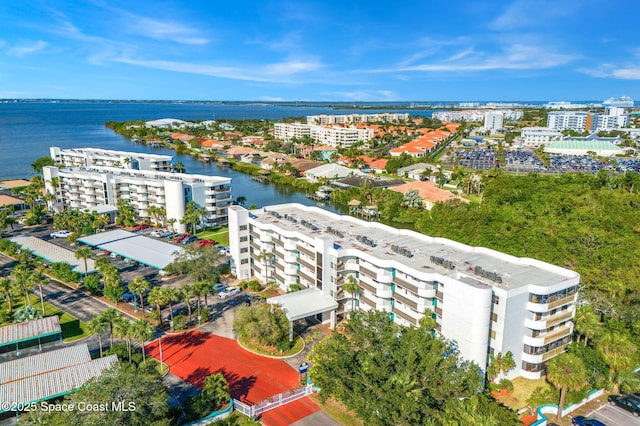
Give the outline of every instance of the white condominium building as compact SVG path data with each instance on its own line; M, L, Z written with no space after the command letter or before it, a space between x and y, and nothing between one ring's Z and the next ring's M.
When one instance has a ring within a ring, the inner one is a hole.
M366 123L379 122L407 121L409 118L409 113L381 113L377 114L355 114L333 115L317 115L307 116L307 124L325 125L340 124L362 122Z
M223 177L123 169L112 167L96 167L59 169L55 167L43 167L43 173L47 192L56 195L58 205L78 209L94 209L106 206L117 207L118 200L125 200L134 208L141 219L153 219L148 210L150 206L165 207L167 220L175 219L175 229L180 232L186 232L186 226L180 223L184 216L187 202L192 201L206 209L207 215L202 221L206 224L222 224L228 221L228 207L231 203L231 179ZM53 186L57 177L57 189Z
M533 259L515 257L482 247L473 247L442 238L434 238L408 230L396 229L382 224L334 214L323 209L295 204L283 204L250 211L238 206L229 207L230 244L233 267L238 278L245 279L254 276L266 282L273 281L285 291L295 284L314 289L319 298L331 298L337 302L337 311L318 313L320 320L326 321L351 309L353 296L342 288L345 283L353 279L359 286L359 293L355 298L356 309L386 311L397 324L415 327L423 316L435 318L437 331L456 345L464 358L476 362L482 369L486 368L489 354L512 352L517 365L509 377L539 378L544 372L546 361L564 351L571 340L579 277L576 272Z
M492 131L504 128L503 127L504 119L504 114L499 111L494 112L489 112L485 113L484 120L484 128Z
M521 135L524 145L529 146L535 146L544 145L562 140L563 136L561 132L557 130L544 127L526 127L522 128Z
M455 111L438 111L433 113L432 117L442 121L457 122L485 122L488 114L494 114L498 113L502 114L503 120L516 121L522 118L524 112L517 110L469 110ZM501 123L500 127L502 127Z
M274 138L288 142L295 138L300 139L305 136L309 136L313 140L320 144L327 145L334 147L348 147L358 142L367 142L374 137L374 130L370 128L342 127L326 127L318 125L294 123L293 124L281 123L276 123L275 126Z
M629 123L629 115L625 114L623 108L612 107L607 109L605 114L601 114L578 111L552 112L548 113L548 120L547 127L553 129L560 130L571 129L579 132L590 131L609 130L626 127Z
M172 157L168 155L162 155L108 150L93 148L85 148L63 149L56 147L50 147L50 153L51 157L55 162L63 167L73 168L99 166L102 167L118 167L126 169L156 171L171 171L171 166Z

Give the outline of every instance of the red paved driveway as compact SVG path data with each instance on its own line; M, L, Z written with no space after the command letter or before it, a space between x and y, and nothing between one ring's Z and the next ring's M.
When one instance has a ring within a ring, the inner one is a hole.
M236 341L202 332L195 331L176 335L165 336L162 340L163 361L169 365L171 373L201 388L205 377L216 372L222 372L229 382L231 397L247 403L254 404L278 393L299 387L299 377L297 372L283 361L259 356L246 351L240 347ZM263 422L270 426L290 424L319 410L319 406L305 398L264 414ZM145 346L147 353L155 358L160 359L158 340Z

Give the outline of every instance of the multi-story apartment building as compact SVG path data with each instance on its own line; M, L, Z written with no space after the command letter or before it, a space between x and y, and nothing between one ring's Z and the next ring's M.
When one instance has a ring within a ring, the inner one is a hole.
M327 145L334 147L348 147L358 142L367 142L374 137L374 130L370 128L342 127L335 126L333 127L327 127L318 125L295 123L291 124L285 123L275 123L274 137L288 142L295 138L300 139L305 136L309 136L313 140L320 144Z
M523 112L519 110L468 110L456 111L453 110L449 111L437 111L432 114L433 117L443 121L456 122L484 122L488 114L502 113L503 120L516 121L522 118Z
M355 114L333 115L317 115L307 116L307 124L326 125L341 124L363 122L365 123L380 122L406 121L410 118L408 113L381 113L377 114Z
M126 169L154 171L171 171L172 165L172 157L168 155L162 155L108 150L93 148L85 148L63 149L56 147L50 147L50 154L52 159L62 167L69 168L76 168L97 166L102 167L118 167Z
M231 203L231 179L223 177L138 170L96 166L92 167L59 169L55 167L44 167L43 172L47 193L56 195L57 207L65 207L90 210L106 206L117 207L118 200L125 200L134 208L141 219L153 219L148 210L150 206L165 207L167 220L175 219L175 229L180 232L186 232L186 226L180 222L184 216L187 202L192 201L206 209L207 215L202 221L206 224L223 224L228 222L228 207Z
M613 129L626 127L629 123L629 115L625 114L623 108L612 107L607 109L605 114L601 114L579 111L549 112L547 127L553 129L560 130L564 130L568 129L580 132L589 131L609 130Z
M485 248L468 246L460 243L335 214L319 208L293 204L283 204L250 211L238 206L229 207L230 243L234 271L238 278L245 279L254 276L266 282L273 281L284 290L294 284L315 289L338 303L337 316L349 310L353 297L343 290L343 284L354 279L360 288L355 305L359 310L386 310L394 321L404 326L416 326L425 315L436 320L436 331L456 344L462 356L486 369L489 354L512 352L517 366L509 377L540 378L548 360L564 351L571 340L579 277L576 272L529 258L518 258ZM333 319L337 312L323 313L321 320Z
M526 127L521 129L521 135L524 145L529 146L535 146L544 145L562 140L563 136L561 132L557 130L544 127Z
M493 132L494 131L503 128L504 118L504 113L499 111L494 112L486 112L484 116L484 128Z

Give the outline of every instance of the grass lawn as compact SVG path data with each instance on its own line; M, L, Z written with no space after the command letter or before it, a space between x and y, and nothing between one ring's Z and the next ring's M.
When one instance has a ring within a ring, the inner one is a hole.
M45 301L45 310L43 317L58 315L62 331L62 337L65 342L71 342L81 339L90 335L88 331L87 324L79 320L67 313L59 309ZM40 299L38 295L30 294L30 301L34 307L39 310L41 309ZM15 311L23 307L24 303L24 297L19 297L14 300L13 310ZM9 323L5 324L0 324L1 325L9 325Z
M337 402L332 399L327 399L323 404L317 394L313 394L309 396L312 401L322 408L328 415L342 425L349 426L361 426L364 424L362 420L358 419L354 414L346 409L341 403Z
M298 353L303 350L304 344L304 340L300 336L296 336L293 346L288 350L284 352L281 352L274 348L271 350L264 347L260 347L244 339L239 337L241 344L255 353L275 357L285 357L294 355Z
M514 410L518 410L528 405L526 402L537 387L547 387L551 388L551 385L543 378L535 380L526 379L521 377L518 377L512 381L514 386L514 390L512 394L508 396L502 396L496 399Z
M222 228L208 229L201 231L196 234L197 237L203 239L211 239L216 241L218 245L229 246L229 230L226 226Z

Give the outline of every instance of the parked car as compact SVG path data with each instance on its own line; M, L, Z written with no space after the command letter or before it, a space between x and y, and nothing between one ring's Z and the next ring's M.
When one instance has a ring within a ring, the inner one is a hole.
M52 233L50 235L51 238L66 238L73 233L67 230L60 230Z
M136 230L142 230L146 229L150 227L150 225L143 223L139 223L141 224L137 224L134 228Z
M172 241L178 243L179 243L186 238L190 236L190 234L179 234L179 235L173 238Z
M181 244L188 244L190 243L199 241L199 239L197 237L193 236L188 236L180 241Z
M220 283L217 283L213 285L212 288L214 292L220 292L226 289L228 287Z
M241 288L234 286L230 287L229 287L222 291L218 294L218 297L222 299L226 299L238 294L241 292Z
M214 240L203 239L198 243L198 247L202 247L216 244L216 241Z
M609 404L617 406L630 412L636 417L640 415L640 398L633 395L612 395L608 397Z
M572 419L572 424L578 426L605 426L607 425L603 423L596 419L590 418L583 416L577 416Z

